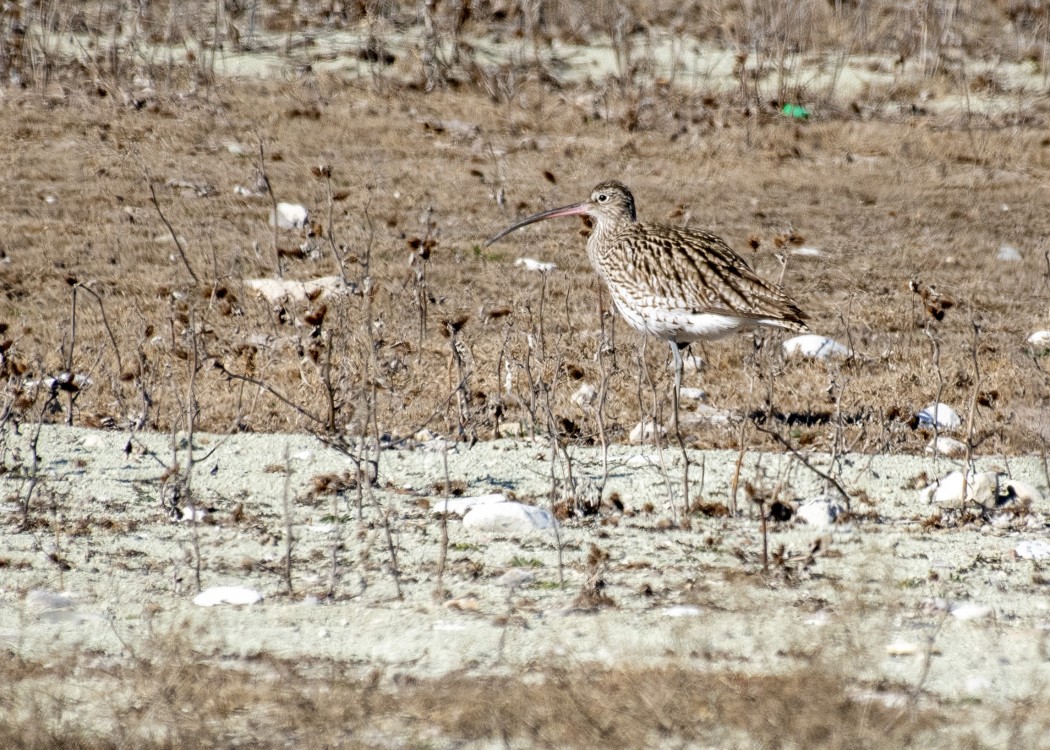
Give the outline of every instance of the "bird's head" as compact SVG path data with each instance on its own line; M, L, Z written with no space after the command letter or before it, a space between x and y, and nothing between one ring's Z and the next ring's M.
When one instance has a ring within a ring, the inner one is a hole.
M612 180L600 183L594 188L588 200L538 213L521 220L507 228L486 242L486 246L490 245L516 229L538 221L564 216L579 215L587 215L595 219L600 225L606 223L614 224L637 221L633 196L628 188L619 181Z

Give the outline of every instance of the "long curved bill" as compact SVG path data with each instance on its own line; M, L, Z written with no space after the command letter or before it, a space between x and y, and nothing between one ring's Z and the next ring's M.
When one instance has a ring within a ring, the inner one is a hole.
M496 242L508 234L520 228L532 223L547 219L565 216L578 215L582 215L587 213L590 206L590 201L583 201L578 203L548 210L533 215L521 220L502 231L487 241L484 246L487 247Z

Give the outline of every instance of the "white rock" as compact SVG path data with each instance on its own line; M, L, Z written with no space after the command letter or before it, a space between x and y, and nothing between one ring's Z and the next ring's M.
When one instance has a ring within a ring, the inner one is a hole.
M1022 257L1019 251L1015 247L1008 245L1004 245L999 248L996 256L998 260L1012 262L1022 261Z
M683 387L680 391L680 396L682 400L691 400L702 401L707 399L707 394L703 389L691 387Z
M656 424L654 420L647 420L637 424L631 431L629 435L629 442L633 444L639 444L645 442L652 442L658 430L660 436L664 436L668 433L665 427Z
M796 256L803 257L820 257L824 255L824 251L812 247L804 246L792 250L791 253Z
M1050 542L1043 540L1026 540L1019 543L1015 549L1015 552L1018 557L1023 559L1038 560L1050 559Z
M967 447L965 443L950 437L943 435L938 435L935 439L931 439L926 448L926 453L934 453L954 458L961 458L965 456L967 451Z
M836 356L850 356L850 351L847 347L832 339L814 334L805 334L783 341L783 350L787 356L799 356L820 359L825 359Z
M26 604L28 608L38 613L54 610L72 608L75 604L75 600L67 593L61 594L40 589L33 589L28 592L26 596Z
M328 276L305 281L288 280L272 278L266 279L250 279L245 281L246 285L254 289L270 302L275 304L287 300L304 302L310 299L316 300L331 295L343 295L348 293L349 289L340 276Z
M186 505L180 509L181 517L180 521L187 523L202 522L208 514L207 510L203 508Z
M223 604L244 605L251 605L263 600L262 594L253 589L240 586L217 586L205 589L192 600L197 606L209 607Z
M497 584L511 588L517 588L534 582L536 578L536 574L532 571L520 568L511 568L495 580Z
M832 619L831 615L827 610L821 609L816 612L810 617L803 621L805 624L817 627L822 627L830 623Z
M917 414L920 425L932 427L935 426L939 429L946 430L951 430L958 429L961 425L961 420L957 413L948 405L941 403L931 403Z
M462 517L472 508L477 506L504 503L509 501L503 493L493 493L479 496L454 498L447 500L442 500L435 504L431 511L433 515L439 516L446 513L456 516Z
M667 608L664 612L665 616L670 617L692 617L699 616L704 612L700 607L689 605L678 605Z
M100 435L96 434L89 434L84 437L81 443L84 447L92 449L100 447L104 444L104 441Z
M963 691L970 697L980 697L992 687L991 681L985 675L970 675L965 679Z
M1041 350L1050 349L1050 330L1040 330L1035 332L1028 337L1027 342L1036 348Z
M954 605L950 610L950 614L955 618L961 620L968 620L983 619L992 615L994 611L991 607L973 602L961 602Z
M1043 502L1043 496L1036 488L1023 481L1014 479L1006 479L1001 481L1001 487L1006 491L1006 501L1011 500L1032 505L1041 505Z
M700 403L693 410L681 416L683 424L689 423L702 424L725 424L729 423L732 417L731 412L723 409L719 409L708 404Z
M833 500L825 496L819 496L803 502L798 508L795 515L797 519L809 525L820 528L825 528L833 524L839 515L844 512L844 508Z
M995 472L967 473L965 477L966 493L963 497L964 474L959 471L955 471L931 484L921 491L920 497L923 502L936 504L947 507L956 507L971 503L994 507L999 495L999 478Z
M578 406L583 407L590 406L595 400L597 396L597 392L593 385L584 382L579 388L571 397L571 401Z
M683 372L700 372L704 367L704 361L699 355L693 354L689 354L683 357Z
M901 640L897 640L887 645L886 650L887 654L894 657L909 656L915 655L919 653L919 646L915 643Z
M556 264L549 262L543 262L532 258L522 257L515 260L515 265L524 267L526 270L547 273L552 271L557 268Z
M309 217L307 209L303 205L281 202L276 205L276 215L271 214L270 221L270 225L274 226L275 221L277 227L283 229L299 229L305 227Z
M471 507L462 520L464 528L486 532L508 534L533 532L539 530L553 529L556 523L551 513L544 509L516 502L504 502Z
M420 447L425 452L435 453L454 452L456 448L456 442L442 437L436 437L421 444Z

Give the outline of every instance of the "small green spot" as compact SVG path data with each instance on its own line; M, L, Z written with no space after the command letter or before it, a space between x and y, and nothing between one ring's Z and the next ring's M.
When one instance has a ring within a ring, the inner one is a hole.
M488 251L479 245L474 245L472 249L474 257L483 261L490 262L494 262L503 260L503 254L499 252Z
M803 106L799 104L789 103L783 106L781 110L782 114L797 119L808 119L811 113Z
M509 567L524 568L538 568L543 567L543 562L535 558L525 558L518 556L516 556L510 560Z
M475 551L480 551L481 547L476 544L461 542L457 542L450 545L452 550L460 552Z

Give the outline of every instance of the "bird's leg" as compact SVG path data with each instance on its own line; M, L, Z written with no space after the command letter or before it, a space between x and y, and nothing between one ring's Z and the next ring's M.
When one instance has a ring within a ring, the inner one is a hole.
M673 414L674 425L677 432L679 430L679 417L680 395L684 364L681 352L682 346L672 340L671 345L674 367Z
M688 343L682 344L672 341L671 346L674 363L675 375L673 394L673 414L675 434L681 451L683 462L683 499L684 511L687 516L690 511L689 480L689 460L681 430L680 419L680 402L681 388L684 365L681 350L688 347Z

